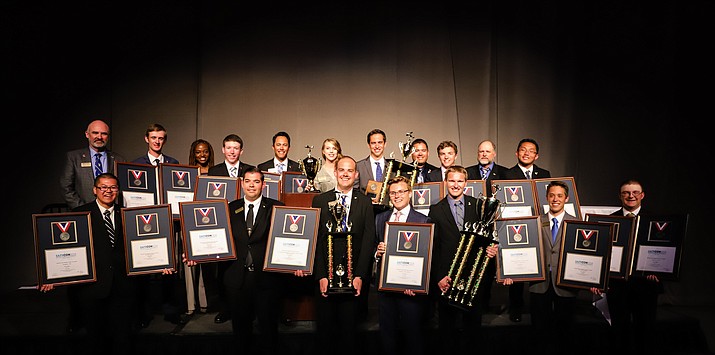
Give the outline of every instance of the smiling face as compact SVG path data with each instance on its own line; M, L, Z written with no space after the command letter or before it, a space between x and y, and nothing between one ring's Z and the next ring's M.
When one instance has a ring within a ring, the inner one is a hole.
M369 143L368 144L371 152L371 156L376 160L381 158L384 152L385 138L381 133L377 133L371 135L369 139Z
M222 151L226 159L230 164L235 165L239 160L242 153L242 148L240 143L235 141L226 141L222 147Z
M358 176L358 173L356 169L356 162L352 158L348 157L343 157L338 161L336 166L335 173L337 180L337 185L336 187L340 192L347 193L353 188L354 183Z
M535 144L528 142L523 142L515 153L520 165L527 168L531 166L538 158L538 152Z
M623 208L628 211L633 211L640 207L645 194L641 185L637 183L631 183L625 184L620 188L620 193L619 197Z
M163 147L166 141L166 131L153 131L148 133L145 137L145 141L148 145L150 151L154 152L157 157L160 153L161 154Z
M411 191L410 187L408 183L403 181L399 181L394 183L389 186L389 194L393 207L400 211L410 204L411 196Z
M552 215L558 215L564 210L565 204L568 200L568 196L566 191L563 187L559 186L555 186L549 185L547 192L547 200L549 203L550 211Z
M422 143L416 143L412 146L414 147L414 151L412 154L412 159L416 162L418 166L422 166L427 162L429 155L428 149L426 144Z
M454 165L457 154L453 148L448 146L449 147L445 147L439 151L439 158L442 166L446 168L450 167Z
M209 161L210 153L210 151L208 145L204 143L200 143L196 145L196 146L193 153L195 157L197 163L201 166L207 166Z
M461 173L457 172L448 171L446 177L447 187L449 195L455 199L459 199L463 195L466 184L467 178L466 174Z
M272 148L274 152L275 157L280 161L284 161L287 157L290 147L287 137L281 136L277 136L273 144Z
M338 157L339 151L337 147L332 142L326 141L323 145L322 152L323 158L328 162L334 162Z
M258 172L246 172L242 180L242 187L245 199L250 202L254 201L259 198L262 193L263 189L263 183L262 174Z

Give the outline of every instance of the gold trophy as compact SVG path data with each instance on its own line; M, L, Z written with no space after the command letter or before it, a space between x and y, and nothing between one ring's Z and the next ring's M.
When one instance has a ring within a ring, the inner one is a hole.
M411 156L414 151L414 147L412 147L412 140L414 139L413 132L406 132L407 139L407 143L399 142L398 145L402 156L401 160L394 159L394 152L390 152L390 158L386 160L386 171L383 175L383 181L376 183L374 191L377 195L375 199L375 203L391 207L389 198L386 193L388 189L385 182L396 176L408 176L410 181L410 186L413 186L416 180L417 167L416 163L408 163L407 160ZM379 191L376 190L379 186Z
M477 203L478 223L465 223L464 229L448 274L452 280L452 287L441 295L449 299L449 304L465 310L471 310L474 306L474 300L490 259L486 254L486 248L498 243L497 232L494 228L494 223L501 213L503 204L493 196L489 198L480 193ZM498 185L492 185L494 195L499 189Z
M319 192L319 190L315 188L314 183L315 178L322 165L322 160L319 158L317 159L311 156L312 145L307 145L305 146L308 150L307 157L299 161L299 167L302 173L306 176L307 180L307 185L303 192Z
M353 278L352 249L351 222L347 221L346 210L339 200L329 202L328 206L332 216L332 220L327 222L326 226L328 230L328 278L329 282L327 294L348 294L352 295L356 292L352 285Z

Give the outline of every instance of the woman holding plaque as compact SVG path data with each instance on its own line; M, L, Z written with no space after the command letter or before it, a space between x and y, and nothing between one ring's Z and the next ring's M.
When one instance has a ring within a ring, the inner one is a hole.
M326 138L323 143L321 150L323 161L322 165L315 178L314 183L317 189L322 192L328 191L335 188L337 181L335 175L336 162L342 157L342 150L339 142L334 138Z

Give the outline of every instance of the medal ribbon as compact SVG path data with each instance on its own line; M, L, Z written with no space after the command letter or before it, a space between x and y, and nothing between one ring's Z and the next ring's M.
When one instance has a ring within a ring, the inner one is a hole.
M593 235L596 231L594 230L580 230L581 233L584 239L585 240L589 240Z
M224 184L222 183L213 183L212 181L211 185L214 191L215 190L220 190L221 188Z
M511 226L510 227L514 234L520 234L520 232L523 227L523 225L513 225Z
M208 217L209 213L213 208L211 207L207 208L199 208L199 212L200 212L202 216L207 217Z
M131 172L135 179L140 179L140 178L144 172L145 171L135 170L128 170Z
M304 187L306 180L305 179L301 179L296 178L294 181L298 187Z
M510 193L510 195L516 195L518 192L520 188L521 187L507 187L507 189Z
M175 175L177 176L178 180L183 180L185 175L188 173L185 171L174 171Z
M296 225L297 225L300 220L303 216L299 215L288 215L291 221L291 224Z
M58 226L59 230L64 233L68 232L69 228L73 222L69 221L70 222L54 222L54 224Z
M151 214L147 215L140 215L141 219L143 220L144 224L150 224L151 221L153 217L153 215Z
M404 239L408 242L410 242L416 234L416 232L412 232L403 231L399 232L401 233Z
M661 225L661 222L655 222L655 225L658 230L659 231L661 232L668 226L669 222L663 222Z

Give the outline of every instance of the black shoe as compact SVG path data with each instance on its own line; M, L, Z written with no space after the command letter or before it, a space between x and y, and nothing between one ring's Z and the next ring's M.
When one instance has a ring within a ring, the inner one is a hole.
M231 319L231 318L228 313L223 312L219 312L215 317L214 320L215 323L220 324L225 322Z
M521 322L522 318L522 314L520 313L510 313L509 318L512 322L517 322L515 323Z
M180 316L177 314L173 313L171 314L167 314L164 316L164 320L176 325L177 324L179 324L180 320Z
M179 316L179 324L185 325L186 324L191 320L193 316L193 312L191 313L185 313Z

